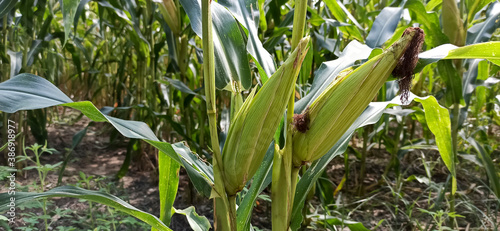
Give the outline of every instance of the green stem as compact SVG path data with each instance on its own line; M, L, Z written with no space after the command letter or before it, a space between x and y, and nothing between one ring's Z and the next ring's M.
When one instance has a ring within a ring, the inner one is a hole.
M286 140L284 149L280 151L279 145L275 144L275 151L273 163L272 182L272 229L282 231L288 230L290 225L291 215L298 174L300 167L296 168L292 168L292 129L288 128L285 131ZM292 36L292 52L297 46L304 35L307 7L307 0L295 0L295 10L293 23L294 29ZM289 99L287 108L286 125L291 125L293 121L295 94L295 89L294 87Z
M214 155L213 159L214 177L214 190L216 194L214 202L214 229L217 231L236 230L236 221L229 216L230 210L229 202L226 194L223 174L224 172L217 131L217 117L216 99L215 95L216 91L215 86L215 81L214 48L212 34L211 0L202 0L202 22L203 44L203 63L205 90L207 110L209 121L211 142Z
M287 152L289 152L288 144L284 149L280 150L278 144L275 144L275 151L273 160L272 183L272 187L271 194L272 202L271 206L272 210L272 230L280 230L284 231L288 230L289 222L289 218L291 214L291 208L292 204L291 197L291 168L292 166L290 161L288 164L286 160Z
M460 114L459 108L460 104L458 103L453 104L452 115L453 116L451 125L452 143L453 159L456 167L457 160L458 142L458 130L459 124L458 126ZM456 180L454 176L452 176L451 191L451 195L449 204L450 208L450 212L455 212L455 200L454 187L456 187ZM450 218L450 225L453 229L455 225L455 218Z

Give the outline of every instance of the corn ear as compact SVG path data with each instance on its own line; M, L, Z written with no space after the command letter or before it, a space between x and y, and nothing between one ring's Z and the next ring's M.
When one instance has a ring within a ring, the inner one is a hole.
M353 71L342 72L314 102L299 116L293 116L301 120L296 120L293 132L293 163L296 167L318 159L325 154L340 138L372 100L395 68L399 71L393 75L402 77L399 81L406 81L411 80L413 68L415 68L417 55L423 41L423 31L419 28L408 28L403 35L401 39L396 42L381 54L371 59ZM400 89L403 95L405 94L404 89ZM410 70L401 71L403 68L406 68ZM414 52L410 54L405 52Z
M243 189L249 179L251 179L261 164L262 161L286 108L288 100L295 86L296 79L307 50L306 48L310 37L307 37L302 39L297 47L283 64L263 86L253 98L254 90L243 104L233 120L228 132L228 137L224 146L222 154L223 169L225 180L225 189L229 196L234 195Z
M180 16L178 7L176 5L173 0L163 0L163 4L159 4L160 8L159 6L160 11L164 18L167 24L174 34L178 35L179 34L181 30L180 25Z

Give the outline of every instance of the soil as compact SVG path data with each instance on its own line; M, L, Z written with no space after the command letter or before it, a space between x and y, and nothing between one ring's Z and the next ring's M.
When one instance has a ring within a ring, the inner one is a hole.
M322 191L331 202L329 206L324 207L317 196L311 197L305 209L312 213L326 213L338 217L348 217L349 220L362 222L366 227L382 230L414 230L418 227L436 228L437 222L423 210L435 211L448 211L447 202L448 194L443 198L444 202L436 205L442 208L431 207L439 196L439 191L436 187L443 187L448 179L448 170L441 163L438 151L412 151L402 157L400 163L401 175L396 177L391 170L384 180L382 176L391 156L383 147L376 145L367 152L366 165L366 176L361 183L359 173L360 162L350 150L348 157L349 175L340 192L335 194L331 191ZM114 179L125 158L127 139L110 143L108 130L105 123L94 123L80 145L76 147L65 171L62 185L74 185L78 183L80 172L98 179L104 178L101 182L106 184L91 184L90 189L96 190L103 185L115 185L107 190L111 193L118 196L139 209L159 217L159 193L157 183L156 170L148 164L139 166L136 161L132 163L127 174L119 180ZM486 213L498 210L494 197L484 185L487 181L476 166L470 162L461 160L466 167L461 167L458 174L457 213L466 217L457 219L459 227L480 227L485 222L485 216L478 216L471 205ZM60 152L56 154L43 156L41 160L43 164L54 164L63 160L63 152L71 146L73 135L88 125L90 121L84 116L72 125L70 121L53 123L48 126L48 146ZM212 202L197 193L190 183L186 172L181 168L178 193L173 207L179 209L194 206L198 214L206 217L213 223L213 210ZM270 218L271 214L270 202L259 199L253 211L252 225L262 230L271 230ZM326 171L326 176L334 189L341 183L345 172L345 160L341 157L337 157L329 165ZM55 206L61 209L70 209L84 217L88 210L88 203L69 198L52 199ZM174 230L191 230L185 216L176 214L172 218L170 227ZM38 178L36 171L30 170L22 177L17 178L18 184L23 186L32 185ZM52 172L47 178L46 191L57 186L57 173ZM433 166L431 181L425 182L426 171L421 159L422 154L428 164ZM52 227L71 224L71 219L54 217ZM150 163L155 163L154 153L143 153ZM327 228L310 223L307 229L327 230ZM27 224L19 218L14 227L22 227ZM359 140L353 137L352 146L359 147ZM105 211L104 206L95 205L99 211ZM500 222L498 215L491 218ZM40 208L32 211L41 214ZM420 178L411 180L410 176L416 176ZM305 222L314 220L310 216ZM39 224L38 228L42 230L43 224ZM32 138L26 143L34 143ZM266 194L270 195L270 191L264 190ZM3 187L0 192L7 191Z

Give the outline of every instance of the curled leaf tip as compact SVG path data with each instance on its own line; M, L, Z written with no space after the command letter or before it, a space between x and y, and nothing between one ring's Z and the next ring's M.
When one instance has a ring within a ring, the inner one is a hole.
M406 50L399 60L396 66L392 72L392 75L398 79L399 86L401 98L402 103L408 101L409 92L411 87L411 83L413 78L413 71L417 64L418 60L418 55L422 47L424 40L425 35L423 29L416 27L410 27L405 30L402 36L406 36L412 33L416 33L413 37Z

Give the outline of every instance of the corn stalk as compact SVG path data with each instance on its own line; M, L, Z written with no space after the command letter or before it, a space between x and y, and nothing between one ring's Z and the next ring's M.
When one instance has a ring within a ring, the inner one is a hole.
M214 155L213 159L214 177L214 186L211 197L214 198L214 229L223 231L230 230L236 230L236 214L230 214L231 211L227 195L224 190L224 186L222 158L220 150L217 129L217 117L215 80L214 49L212 34L211 0L202 0L202 7L203 53L203 63L205 91L207 110L209 121L211 142Z

